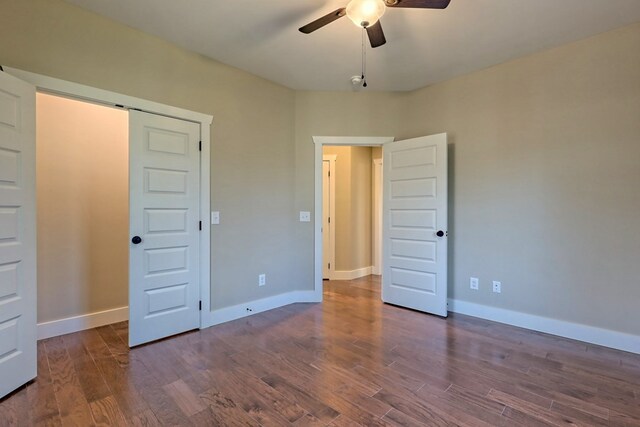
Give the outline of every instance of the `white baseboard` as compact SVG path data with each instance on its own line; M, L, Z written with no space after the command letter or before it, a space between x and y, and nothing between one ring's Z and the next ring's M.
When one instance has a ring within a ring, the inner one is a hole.
M129 311L127 306L113 309L52 321L40 323L37 326L38 340L54 337L93 328L119 322L128 320Z
M448 307L449 311L528 329L572 339L603 346L625 351L640 354L640 336L571 322L534 315L499 308L458 300L448 299Z
M348 271L333 271L331 274L331 280L352 280L363 277L373 274L373 267L369 266L364 268Z
M295 303L304 303L319 302L317 293L313 291L294 291L265 298L216 310L206 315L203 315L201 328L205 328L245 317L284 306Z

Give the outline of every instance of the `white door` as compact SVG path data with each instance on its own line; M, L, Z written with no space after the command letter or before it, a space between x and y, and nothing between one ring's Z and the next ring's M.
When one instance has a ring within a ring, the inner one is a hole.
M330 208L331 204L330 181L330 160L323 160L323 211L323 224L322 228L323 232L322 236L323 242L323 279L330 279L331 263L331 253L333 244L331 240L331 227Z
M129 305L130 309L129 328L129 345L133 346L194 329L199 327L199 221L200 125L194 123L136 111L130 111L130 226Z
M36 320L36 243L35 170L35 87L0 71L0 398L36 377L36 343L37 339Z
M384 302L447 317L447 138L446 133L402 141L389 142L383 146L383 259L382 298Z

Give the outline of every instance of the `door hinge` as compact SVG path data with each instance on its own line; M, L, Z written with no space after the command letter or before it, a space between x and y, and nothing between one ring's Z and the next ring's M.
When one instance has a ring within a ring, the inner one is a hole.
M202 309L202 301L199 301L199 311L203 310Z
M328 264L328 269L332 268L331 267L331 265L329 262Z
M328 218L328 222L330 225L331 221L331 219L329 216Z
M202 221L199 221L199 229L201 232L202 228Z
M199 141L199 151L202 151L202 141Z
M332 176L331 175L331 173L329 170L328 172L328 177Z

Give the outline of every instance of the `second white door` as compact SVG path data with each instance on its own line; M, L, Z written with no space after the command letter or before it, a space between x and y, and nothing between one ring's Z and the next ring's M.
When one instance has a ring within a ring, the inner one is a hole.
M35 137L35 87L0 70L0 399L36 376L37 365L36 294L36 248Z
M383 260L382 297L384 302L447 317L447 134L440 134L407 140L387 143L383 147Z
M197 328L200 324L199 305L199 239L200 124L136 111L130 111L130 254L129 305L130 309L129 344L134 346Z

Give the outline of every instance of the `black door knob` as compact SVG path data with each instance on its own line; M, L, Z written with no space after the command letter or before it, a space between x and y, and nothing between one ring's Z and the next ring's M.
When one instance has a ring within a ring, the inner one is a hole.
M440 230L439 229L436 233L437 236L440 237L444 237L445 234L444 231Z
M139 236L134 236L132 239L132 243L135 244L140 244L142 242L142 238Z

